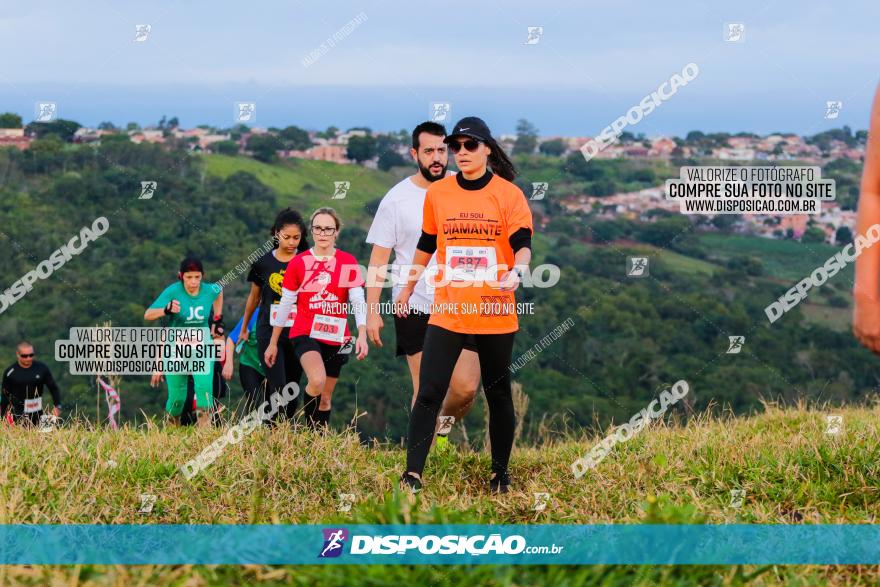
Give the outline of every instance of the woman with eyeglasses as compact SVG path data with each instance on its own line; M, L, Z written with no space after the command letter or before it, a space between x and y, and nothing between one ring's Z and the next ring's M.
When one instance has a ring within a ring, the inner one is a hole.
M307 377L306 394L306 421L313 427L329 428L332 394L342 369L352 351L347 321L348 309L353 309L359 334L353 347L359 361L368 355L364 280L355 256L334 248L342 224L333 208L323 207L313 212L310 223L315 246L291 259L284 277L279 312L284 316L296 304L296 315L289 334L293 349ZM276 326L264 355L265 364L271 366L276 360L278 342L283 328Z
M398 312L406 313L407 303L422 271L436 250L438 268L434 304L424 342L418 394L410 416L406 467L400 485L414 493L422 488L422 474L436 426L436 420L457 361L467 337L472 334L476 340L483 385L489 409L489 431L492 458L490 492L508 492L510 484L508 466L514 438L515 417L511 393L510 367L514 338L518 325L514 294L531 259L532 216L523 192L512 182L516 173L515 167L493 137L484 121L476 117L466 117L459 121L446 139L460 172L431 184L424 201L422 233L413 262L418 270L396 299Z

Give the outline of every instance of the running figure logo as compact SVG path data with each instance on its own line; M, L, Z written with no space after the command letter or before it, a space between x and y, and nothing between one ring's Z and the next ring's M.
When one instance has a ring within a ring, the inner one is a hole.
M443 435L447 435L450 433L453 426L455 422L455 416L439 416L440 425L436 433Z
M136 30L134 42L145 42L148 38L151 31L151 25L147 24L139 24L135 26Z
M730 42L742 42L744 39L744 23L725 23L725 41Z
M549 187L549 182L532 182L533 192L529 200L543 200Z
M644 277L648 275L648 257L628 257L627 260L628 265L627 270L627 276L632 277Z
M445 122L449 119L451 113L450 108L450 103L439 103L435 102L431 103L430 116L431 121L440 123Z
M349 535L348 530L339 528L341 529L323 529L324 540L322 550L319 555L319 558L329 558L338 557L342 554L344 544Z
M827 426L825 432L828 435L836 435L840 433L843 425L843 417L840 415L827 415L826 418Z
M35 110L36 111L35 116L36 122L49 122L54 121L57 117L57 104L53 102L47 102L45 103L37 103Z
M744 500L746 492L744 489L730 489L731 498L730 507L738 509L742 507Z
M545 511L550 496L548 492L536 492L533 494L535 499L533 507L533 510L537 512Z
M234 117L236 122L250 122L252 123L256 121L256 103L235 102L235 106Z
M153 196L157 188L157 181L141 181L141 187L142 191L138 199L151 199Z
M334 186L335 190L333 195L331 199L343 199L347 196L347 192L350 188L350 181L334 181Z
M741 350L745 340L745 336L729 336L729 347L727 350L727 354L739 354Z
M339 495L340 501L338 506L337 511L342 512L347 512L351 511L352 505L356 500L355 494L349 493L340 493Z
M527 26L528 35L524 45L533 45L538 44L543 34L543 26Z
M827 119L837 119L839 115L842 108L842 101L826 101L826 108L824 118Z

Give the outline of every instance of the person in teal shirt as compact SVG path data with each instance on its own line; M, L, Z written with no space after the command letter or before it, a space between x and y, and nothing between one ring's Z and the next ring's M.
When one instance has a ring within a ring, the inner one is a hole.
M191 256L182 261L178 276L179 281L168 286L147 309L144 315L144 320L151 321L169 316L168 328L205 328L205 340L210 341L215 328L222 328L222 289L215 284L203 282L204 271L201 261ZM211 426L211 410L213 406L213 361L208 361L208 372L192 373L195 391L198 426ZM187 374L176 374L166 373L165 377L168 389L168 398L166 404L166 412L173 423L178 423L187 395ZM151 379L151 386L157 386L164 375L160 372L156 372Z
M259 347L256 334L258 317L260 310L258 306L247 326L248 337L239 344L243 327L244 315L231 331L226 343L226 362L224 363L222 375L227 381L232 378L234 365L233 360L236 353L240 355L239 375L244 395L244 407L245 413L254 410L263 398L263 390L266 384L265 371L259 357Z

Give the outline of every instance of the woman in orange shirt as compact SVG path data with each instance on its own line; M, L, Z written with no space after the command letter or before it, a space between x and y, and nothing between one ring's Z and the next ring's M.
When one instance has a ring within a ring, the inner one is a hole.
M854 335L861 344L876 354L880 354L880 244L863 248L855 263L854 304L853 329ZM870 227L880 223L880 89L878 89L873 103L866 149L857 218L856 235L865 235Z
M396 300L399 313L406 313L407 301L432 254L437 251L437 270L434 305L425 337L418 394L410 416L408 436L407 469L400 482L413 493L421 489L421 476L433 437L437 418L455 365L468 335L473 334L477 342L483 385L489 408L489 430L492 458L491 491L508 492L510 483L508 465L514 437L515 418L511 394L510 367L514 338L518 325L514 294L531 259L532 216L523 192L512 183L516 170L483 121L476 117L465 117L445 139L455 158L460 173L434 182L428 189L424 203L422 233L413 261L417 270Z

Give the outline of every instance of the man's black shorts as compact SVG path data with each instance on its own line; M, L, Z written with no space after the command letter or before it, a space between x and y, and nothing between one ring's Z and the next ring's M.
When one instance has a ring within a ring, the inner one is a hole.
M410 310L408 315L403 318L394 315L396 337L396 356L411 356L422 351L430 314ZM464 349L477 352L476 336L470 334L465 340Z
M299 361L302 355L309 351L315 351L320 353L324 362L326 375L333 378L339 378L342 367L348 360L351 353L347 354L339 354L344 345L333 345L316 340L307 335L301 335L295 337L291 340L293 351Z

